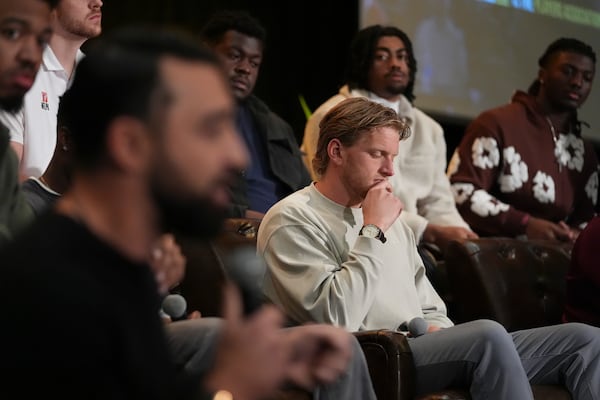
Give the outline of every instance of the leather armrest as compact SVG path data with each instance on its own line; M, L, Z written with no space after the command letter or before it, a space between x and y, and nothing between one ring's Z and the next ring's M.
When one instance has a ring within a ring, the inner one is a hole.
M415 378L414 365L411 351L406 338L403 334L389 330L374 330L354 333L358 340L365 355L374 388L378 399L382 400L391 399L413 399Z
M401 333L389 330L373 330L354 333L358 340L365 355L376 395L379 400L413 400L415 396L415 384L416 378L413 357L406 337ZM461 400L470 399L469 393L461 390L446 390L434 393L430 393L418 399L420 400Z

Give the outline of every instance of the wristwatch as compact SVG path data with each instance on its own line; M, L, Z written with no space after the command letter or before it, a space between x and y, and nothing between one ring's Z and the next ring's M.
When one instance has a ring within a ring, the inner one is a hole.
M367 224L362 227L359 233L359 235L372 238L375 238L379 240L383 243L385 243L387 239L385 237L383 232L380 228L375 225L371 224Z

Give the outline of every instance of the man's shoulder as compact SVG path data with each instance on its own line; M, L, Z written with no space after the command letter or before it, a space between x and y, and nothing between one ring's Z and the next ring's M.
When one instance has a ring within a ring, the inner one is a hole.
M9 136L6 129L0 121L0 205L8 207L12 205L12 203L9 199L14 195L14 187L17 183L18 169L18 159L16 154L12 149L9 143Z
M3 268L2 286L21 286L24 292L40 292L36 295L42 296L49 293L54 293L60 290L67 290L70 284L77 282L84 284L81 276L85 268L79 269L73 267L70 262L72 252L77 246L70 247L75 237L64 230L64 221L59 219L53 214L46 214L37 219L28 227L17 235L0 249L0 258ZM51 287L43 287L48 285L52 282Z
M267 113L272 112L267 104L262 100L255 95L253 93L243 100L241 100L241 104L246 103L248 107L249 110L254 113L254 112L258 112Z
M32 177L29 178L22 182L21 187L22 191L27 191L38 192L43 189L42 187L36 179Z
M441 129L441 125L431 116L419 108L413 106L413 112L415 120L437 127Z
M328 241L330 236L335 228L334 224L342 219L333 217L331 213L327 211L320 200L311 188L307 187L296 192L281 200L268 210L261 223L258 235L258 244L259 248L269 247L268 243L274 238L278 238L285 241L296 241L301 238L304 240L309 238L319 237L323 240Z
M278 119L287 124L287 122L269 107L263 100L258 97L254 95L250 95L244 100L246 103L248 108L252 114L262 114L267 115L272 118Z
M519 115L526 115L526 107L522 104L518 102L512 102L504 104L485 110L475 118L475 121L500 121L509 120Z
M65 216L60 215L54 212L48 212L42 214L27 228L17 235L0 250L0 258L3 268L3 284L19 284L24 285L33 290L45 280L54 282L56 289L49 289L44 293L55 292L60 288L67 290L74 284L79 288L87 288L88 292L105 293L102 280L109 280L115 268L119 267L118 258L114 257L105 244L88 230L83 224ZM105 277L99 280L99 276Z
M0 123L9 134L10 140L14 140L22 144L23 140L22 133L22 128L24 113L23 107L22 109L15 112L11 112L4 110L0 110Z
M26 229L5 247L1 249L3 256L10 256L15 255L19 257L20 252L23 257L30 258L44 257L55 253L57 249L67 245L65 243L70 235L73 228L68 222L66 218L54 213L51 213L37 219ZM57 233L64 233L58 237ZM29 249L31 251L22 251ZM60 236L60 240L56 239Z
M324 102L312 113L310 118L315 118L322 119L322 117L334 107L343 101L351 97L340 93L337 93L329 98Z
M250 112L254 118L265 118L271 121L269 123L275 123L283 126L291 132L292 130L291 125L275 112L262 100L254 95L250 95L246 100L247 107Z
M305 208L310 207L309 202L311 198L310 187L305 187L288 195L276 203L268 210L267 215L292 216L298 213Z
M38 74L50 71L55 71L64 69L50 45L48 45L44 50L42 58L42 64L38 72Z
M411 125L417 132L411 132L411 134L415 134L423 136L428 136L436 142L445 141L444 130L441 124L424 112L416 107L413 107L412 112L412 118L415 118Z
M261 228L268 225L273 226L285 226L303 224L312 224L318 218L319 212L318 207L314 205L320 202L316 198L310 185L287 196L273 205L266 213L261 223Z

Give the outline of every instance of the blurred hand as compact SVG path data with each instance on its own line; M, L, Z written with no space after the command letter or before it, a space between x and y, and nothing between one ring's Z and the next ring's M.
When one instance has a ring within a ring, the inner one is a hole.
M149 263L154 272L161 295L167 294L170 289L178 284L183 279L185 272L186 259L183 255L180 248L172 234L164 234L158 240L152 249Z
M399 216L403 208L403 204L392 192L391 184L386 179L376 184L370 188L362 203L362 208L364 225L371 224L375 225L380 228L385 233Z
M217 350L214 367L204 380L205 387L211 391L226 390L232 393L234 399L256 400L272 394L284 381L287 377L291 354L291 350L288 341L282 331L283 315L273 306L265 306L254 313L245 320L242 315L242 305L239 292L233 285L229 284L224 289L224 322Z
M201 312L196 310L188 314L187 318L188 320L193 319L197 319L201 318ZM173 322L170 317L169 315L163 313L162 315L161 313L161 317L164 324L169 324Z
M568 240L564 240L566 241L575 242L579 235L580 231L579 229L568 226L565 222L561 221L560 220L559 224L561 227L569 232L568 236Z
M352 356L351 334L345 330L331 325L318 324L312 324L289 328L282 331L286 334L287 345L293 350L288 371L288 379L295 384L306 389L311 390L318 385L332 383L346 370Z
M451 226L444 226L432 224L428 224L423 234L423 240L437 245L444 254L447 246L451 240L458 239L475 239L479 236L470 230L463 227Z
M578 238L581 232L582 231L578 228L575 228L571 227L570 229L571 233L572 241L573 242L577 241Z
M568 242L574 241L577 233L573 232L562 220L558 225L550 221L534 217L530 217L527 223L526 234L529 239L535 239L558 240Z

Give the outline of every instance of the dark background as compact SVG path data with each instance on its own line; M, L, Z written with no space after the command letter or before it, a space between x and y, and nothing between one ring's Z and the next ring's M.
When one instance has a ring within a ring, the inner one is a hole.
M175 27L197 34L212 12L221 9L244 9L259 20L267 30L267 48L255 91L273 110L292 125L300 144L306 120L298 99L298 95L303 95L312 111L336 92L343 83L343 74L348 49L352 38L359 28L358 0L305 0L296 2L255 0L223 0L217 1L195 0L105 0L103 8L103 26L105 34L123 25L138 24ZM449 157L459 141L468 120L448 118L440 115L431 114L445 129ZM415 105L419 107L418 92Z

